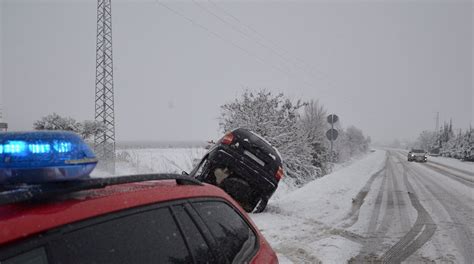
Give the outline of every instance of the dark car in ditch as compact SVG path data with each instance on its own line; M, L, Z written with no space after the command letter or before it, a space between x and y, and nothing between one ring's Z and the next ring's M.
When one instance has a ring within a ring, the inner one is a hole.
M212 146L199 163L189 175L203 182L212 184L221 188L236 200L248 212L260 212L264 210L270 198L278 187L278 184L284 175L281 156L276 148L258 134L243 128L239 128L226 133L217 143Z

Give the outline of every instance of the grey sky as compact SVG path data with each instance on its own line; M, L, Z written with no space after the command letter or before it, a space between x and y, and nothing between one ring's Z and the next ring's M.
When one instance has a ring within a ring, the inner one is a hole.
M266 89L287 94L293 98L318 99L332 112L339 114L345 126L353 124L361 128L376 141L416 137L420 131L435 128L435 113L439 110L441 120L453 119L456 127L467 128L473 122L473 4L469 1L352 1L208 2L164 2L172 11L154 1L115 1L112 6L113 18L114 68L116 115L116 133L118 140L174 140L215 138L219 134L218 127L219 106L241 93L243 89ZM18 1L0 0L1 4L1 96L0 104L12 130L30 129L34 120L52 112L80 119L93 119L94 104L96 1ZM228 23L223 22L205 10L209 10Z

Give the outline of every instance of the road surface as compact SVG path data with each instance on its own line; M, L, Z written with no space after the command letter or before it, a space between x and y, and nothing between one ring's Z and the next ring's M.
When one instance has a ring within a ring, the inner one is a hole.
M449 263L474 263L474 172L451 167L435 162L419 163L407 162L405 152L397 151L388 151L385 167L380 173L376 175L368 195L375 196L375 203L360 206L367 210L368 224L359 241L362 245L359 254L351 259L350 263L398 263L402 262L411 263L430 262Z

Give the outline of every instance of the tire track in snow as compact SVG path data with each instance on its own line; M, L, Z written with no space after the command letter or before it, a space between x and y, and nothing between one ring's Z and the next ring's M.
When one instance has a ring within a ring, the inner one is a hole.
M375 231L376 239L371 247L374 248L374 252L377 252L382 249L383 245L382 242L390 227L394 218L394 213L393 182L388 178L393 178L393 172L387 169L387 178L386 189L385 194L386 192L386 197L383 217L381 222L379 226Z
M391 225L394 218L394 213L395 207L393 194L394 188L392 179L394 176L393 174L391 161L387 158L385 174L376 198L374 207L369 221L367 235L362 248L358 255L351 259L351 263L377 262L377 252L380 252L383 248L383 240ZM383 216L378 227L377 225L380 219L382 208L383 210Z
M407 232L410 228L410 220L408 216L408 212L403 212L407 205L407 203L402 193L407 193L406 189L402 190L400 186L397 178L400 176L404 177L403 176L403 175L398 175L394 173L392 178L394 189L396 199L396 203L398 210L398 217L400 221L401 227L401 231L403 232ZM403 174L407 173L404 169Z
M474 186L474 178L472 178L456 174L453 173L438 167L431 164L422 164L425 166L441 174L459 182L469 187L473 188Z
M369 235L374 233L376 229L377 225L377 221L378 221L382 204L383 196L385 191L387 179L387 170L385 170L385 173L378 193L375 202L374 208L372 212L371 217L369 221L368 230L367 232Z
M361 190L358 193L354 199L353 197L353 204L351 210L348 214L348 215L342 219L343 222L347 222L341 227L345 228L348 228L355 224L358 220L361 206L365 203L365 198L370 190L372 185L376 178L378 178L386 169L388 158L388 154L386 154L386 159L383 167L372 175Z
M401 163L406 173L404 171L404 182L408 190L408 194L412 205L418 213L415 223L408 233L404 236L386 252L382 255L381 259L383 263L400 263L406 259L424 245L433 235L437 227L433 220L424 207L423 207L414 191L413 187L408 180L407 177L408 168L406 164Z
M412 170L415 176L415 179L419 185L424 187L441 205L446 211L455 224L454 227L456 230L457 235L459 239L455 239L455 243L457 247L463 251L461 253L466 262L474 259L474 255L473 250L474 246L473 241L473 235L469 227L473 218L472 213L474 212L473 208L468 205L466 205L442 186L431 178L421 174L419 171ZM463 211L468 212L467 214L463 214ZM468 220L470 211L470 216L471 220Z

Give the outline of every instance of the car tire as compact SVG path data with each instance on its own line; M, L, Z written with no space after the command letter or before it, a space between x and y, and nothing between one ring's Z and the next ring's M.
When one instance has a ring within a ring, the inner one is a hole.
M254 193L254 191L246 181L240 178L236 177L229 177L224 180L220 186L224 191L230 195L233 199L237 201L246 212L252 212L256 206L259 201L258 197Z

